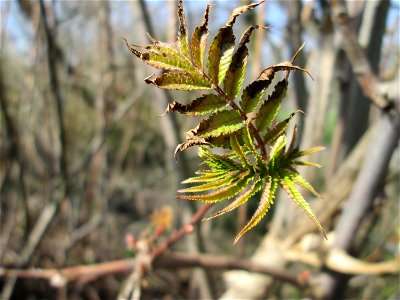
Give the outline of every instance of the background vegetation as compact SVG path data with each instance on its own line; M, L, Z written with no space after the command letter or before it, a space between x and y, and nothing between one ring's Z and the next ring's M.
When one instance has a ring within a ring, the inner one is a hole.
M325 1L270 1L243 15L234 26L237 37L250 24L271 25L270 31L256 31L249 45L250 54L246 80L252 82L264 67L290 59L304 41L306 45L295 63L308 70L316 80L311 81L301 73L291 74L288 97L279 119L284 120L296 108L306 113L296 115L302 149L322 144L328 149L311 159L324 167L318 170L304 169L302 173L325 198L317 200L310 194L305 195L328 234L326 242L304 214L283 194L267 217L233 247L232 240L258 205L250 201L247 208L208 222L198 223L195 212L202 208L188 201L174 199L181 180L192 176L199 162L193 149L179 154L177 164L173 158L175 146L184 140L184 133L197 123L171 113L164 117L158 117L173 100L194 99L193 94L169 93L143 83L143 78L155 71L146 67L129 52L120 36L135 44L146 44L146 31L162 41L173 42L177 35L177 1L19 1L1 1L0 88L0 274L1 299L111 299L123 297L197 299L289 299L306 297L330 299L399 299L399 158L398 143L400 132L399 101L399 7L397 1ZM209 28L212 37L225 22L233 8L249 2L239 1L216 1L210 12ZM184 5L190 31L201 22L206 1L186 1ZM145 268L151 261L151 271Z

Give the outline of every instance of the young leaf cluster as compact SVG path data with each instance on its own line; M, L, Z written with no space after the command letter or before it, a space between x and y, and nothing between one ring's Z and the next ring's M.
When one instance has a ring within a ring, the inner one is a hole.
M265 26L253 25L246 30L235 48L234 23L239 15L260 5L263 1L238 7L234 10L226 23L218 32L209 46L207 63L205 57L207 44L210 3L206 8L202 23L196 27L190 39L186 24L182 1L180 0L178 7L179 30L177 44L168 44L161 42L150 36L151 45L145 46L136 46L124 41L131 52L145 63L165 72L158 76L151 75L144 81L163 89L190 91L205 90L204 94L187 104L174 101L168 105L166 112L176 112L190 116L204 116L198 126L186 133L186 141L176 147L175 154L190 147L199 146L198 154L208 168L196 171L197 175L182 182L193 186L178 191L180 199L195 200L213 203L228 199L233 199L226 207L207 218L213 218L235 209L260 192L259 205L252 217L235 238L235 243L245 233L258 224L273 203L276 191L280 187L298 204L323 233L322 227L306 201L296 188L300 186L319 196L309 183L296 171L296 165L319 166L312 163L298 160L303 156L322 150L322 146L303 151L299 151L296 140L297 131L295 127L291 142L287 145L286 130L290 121L297 111L281 122L275 120L287 91L289 71L307 71L293 64L299 50L290 61L283 62L264 69L255 81L243 88L249 51L247 46L253 31L267 29ZM272 93L268 96L264 95L277 73L282 71L286 74L273 88ZM220 147L226 149L224 154L212 153L211 148Z

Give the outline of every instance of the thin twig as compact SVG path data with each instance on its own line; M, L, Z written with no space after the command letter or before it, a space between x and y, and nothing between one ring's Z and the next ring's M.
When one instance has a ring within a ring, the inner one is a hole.
M184 236L191 233L194 229L194 225L199 222L206 212L211 208L212 204L207 204L202 207L192 216L191 220L180 229L172 233L168 239L161 245L152 251L151 256L152 260L156 259L158 257L162 254L175 243L179 240Z

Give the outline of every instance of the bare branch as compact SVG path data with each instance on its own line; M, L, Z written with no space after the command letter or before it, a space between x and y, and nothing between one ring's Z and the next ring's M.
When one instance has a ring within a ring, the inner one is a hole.
M383 96L379 91L379 81L373 72L369 61L368 60L364 51L360 45L355 34L350 25L350 19L344 0L332 0L331 2L333 18L335 24L342 36L346 53L351 64L355 75L365 95L377 106L382 109L390 109L394 104Z

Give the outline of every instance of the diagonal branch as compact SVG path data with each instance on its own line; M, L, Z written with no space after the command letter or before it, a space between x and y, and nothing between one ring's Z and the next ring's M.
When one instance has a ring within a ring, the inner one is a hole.
M382 109L387 110L393 107L393 103L379 92L379 80L373 72L370 64L364 51L358 41L355 33L351 28L350 24L351 20L347 10L345 1L341 0L332 0L331 3L333 20L343 39L345 51L353 69L353 71L365 95L377 106Z

